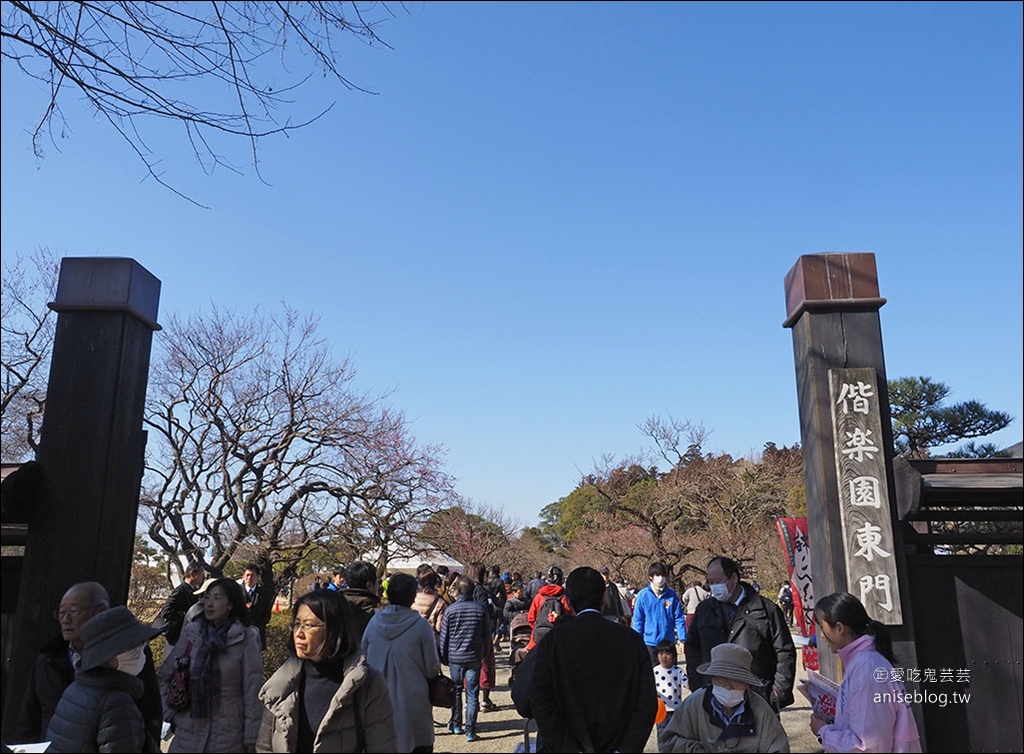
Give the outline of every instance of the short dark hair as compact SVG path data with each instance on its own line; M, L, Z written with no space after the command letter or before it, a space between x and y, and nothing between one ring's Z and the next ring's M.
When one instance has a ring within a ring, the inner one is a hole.
M353 636L351 610L346 599L337 591L325 589L308 592L297 599L293 609L293 616L297 615L299 608L304 605L310 609L316 617L325 623L326 629L324 659L336 665L341 665L342 660L356 648L357 644ZM294 633L290 633L290 648L294 654Z
M733 559L723 556L715 556L708 561L708 568L717 561L722 569L725 576L729 578L733 575L740 576L740 569L738 564Z
M520 580L516 580L511 582L511 590L514 592L523 590L524 586Z
M344 566L336 566L332 571L332 576L340 576L344 578L346 573L346 570Z
M407 607L411 607L415 599L417 588L417 582L414 576L408 574L399 572L394 574L388 581L387 595L389 603Z
M445 565L439 565L435 570L438 575L442 577L448 575L449 571L449 567Z
M666 573L666 569L663 563L656 561L650 564L648 571L648 577L651 578L655 576L664 576Z
M199 572L205 572L206 569L202 562L197 560L193 560L188 563L185 569L185 575L190 576Z
M476 585L472 578L465 576L459 576L457 580L459 595L464 595L472 597Z
M262 575L262 570L258 564L254 562L247 563L243 569L243 574L248 571L253 571L258 575Z
M576 614L586 609L600 609L603 596L605 592L605 583L603 578L597 570L587 566L574 569L565 581L565 595Z
M349 565L345 571L346 580L350 588L359 588L368 589L375 585L377 580L377 573L374 565L366 561L357 561Z
M551 565L548 571L547 579L551 584L561 585L563 582L564 574L561 568L556 565Z
M662 641L657 644L655 650L656 655L662 652L670 652L672 655L672 660L673 664L678 664L678 654L675 643L670 641Z

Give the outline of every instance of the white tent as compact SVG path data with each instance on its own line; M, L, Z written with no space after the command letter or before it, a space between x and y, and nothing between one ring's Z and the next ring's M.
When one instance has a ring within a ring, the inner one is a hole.
M465 566L453 558L435 548L425 545L414 548L403 548L389 555L386 568L391 572L399 571L414 574L419 566L424 563L430 564L433 568L443 565L451 570L461 573L465 572ZM373 563L377 562L378 552L367 553L363 559Z

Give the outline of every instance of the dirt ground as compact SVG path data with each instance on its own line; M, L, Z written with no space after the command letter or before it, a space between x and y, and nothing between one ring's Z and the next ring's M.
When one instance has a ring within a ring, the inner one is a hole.
M455 735L448 733L444 726L448 719L448 711L435 708L435 752L475 752L479 754L515 751L517 744L524 742L524 722L513 707L507 682L509 673L506 653L499 652L496 659L498 680L501 685L492 691L491 698L500 708L497 712L479 713L477 733L481 740L474 743L467 743L464 735ZM791 751L797 753L821 752L822 748L808 726L811 710L802 694L796 693L797 700L796 704L784 710L781 717L783 725L789 737ZM643 752L654 753L658 752L654 729ZM804 671L798 667L797 674L797 684L806 677ZM531 730L534 737L536 730L534 726Z

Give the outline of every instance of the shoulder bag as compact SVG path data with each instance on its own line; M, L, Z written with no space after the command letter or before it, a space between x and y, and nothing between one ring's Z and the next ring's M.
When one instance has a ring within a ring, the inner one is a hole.
M193 643L189 642L182 656L176 658L174 670L171 675L166 698L166 705L170 710L181 711L188 709L190 702L189 686L190 682L190 651Z
M455 684L452 679L444 675L443 671L439 671L438 675L428 681L429 693L430 702L432 706L450 709L455 705Z

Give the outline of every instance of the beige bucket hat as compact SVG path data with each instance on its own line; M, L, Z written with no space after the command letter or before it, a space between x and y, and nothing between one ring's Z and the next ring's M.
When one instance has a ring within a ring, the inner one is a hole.
M753 686L762 686L764 682L751 672L752 655L746 648L732 643L724 643L711 648L711 661L702 665L697 668L698 673L708 677L720 677L743 682Z

